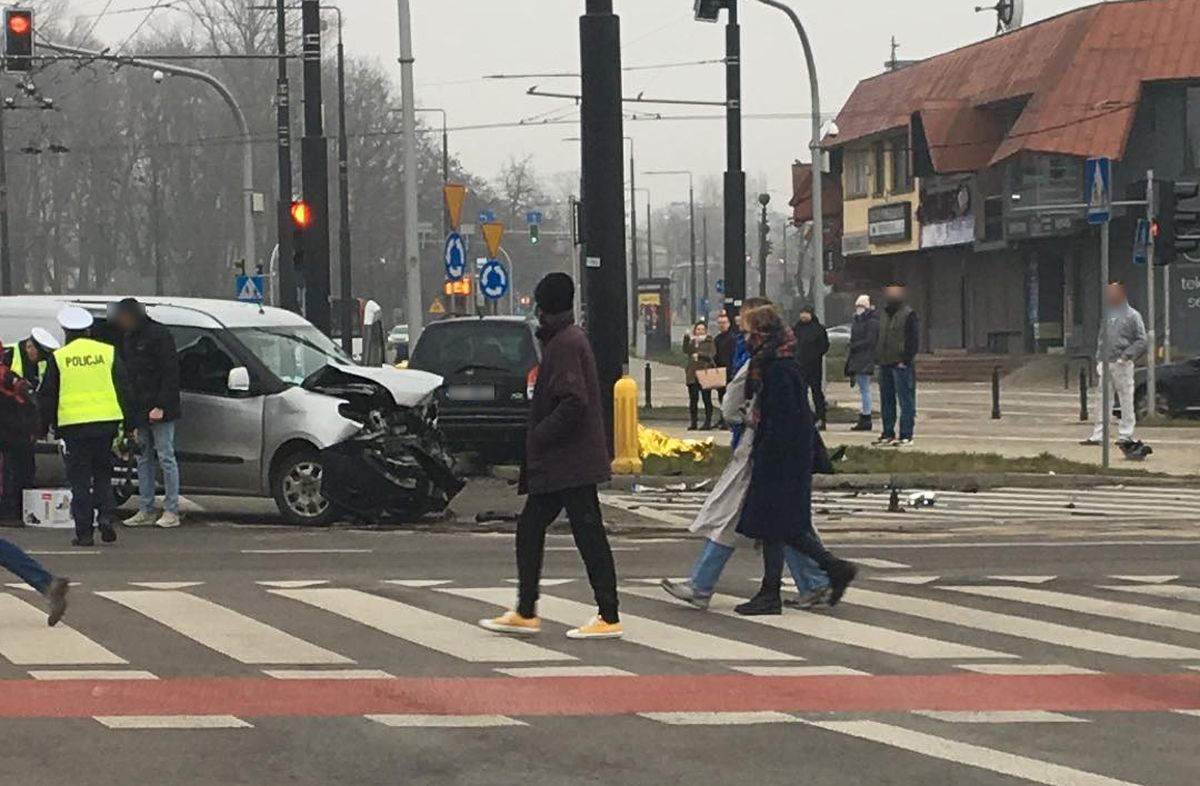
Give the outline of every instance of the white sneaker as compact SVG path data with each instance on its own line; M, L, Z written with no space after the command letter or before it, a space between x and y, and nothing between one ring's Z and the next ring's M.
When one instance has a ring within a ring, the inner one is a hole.
M123 525L127 527L141 527L154 525L159 518L159 514L155 511L143 511L139 510L139 512L123 521Z
M161 528L175 528L181 525L179 514L168 511L164 511L154 524Z

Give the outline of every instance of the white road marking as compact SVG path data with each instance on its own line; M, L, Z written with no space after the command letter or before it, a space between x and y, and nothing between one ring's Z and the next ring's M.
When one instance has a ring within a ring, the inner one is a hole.
M1059 646L1132 658L1161 659L1200 659L1200 650L1159 642L1114 635L1088 629L1062 625L1041 620L987 611L960 605L908 596L897 596L855 588L847 597L854 605L898 613L948 624L1053 644Z
M30 670L29 674L33 679L50 681L59 680L155 680L159 678L149 671L135 670Z
M268 549L243 549L239 552L243 554L268 555L305 554L362 554L373 553L373 549L335 548L290 548Z
M872 576L864 577L870 580L879 581L909 585L922 585L934 583L940 579L940 576L906 575L876 575Z
M917 710L913 714L949 723L984 724L1050 723L1082 723L1091 722L1086 719L1053 712L1039 710L1019 711L927 711Z
M1173 600L1200 602L1200 587L1184 585L1101 585L1102 589L1117 591Z
M545 549L546 552L576 552L579 550L574 546L547 546ZM641 548L631 547L611 546L611 552L638 552Z
M1018 576L1012 575L994 575L986 577L992 580L1026 584L1041 584L1048 583L1058 577L1053 575L1038 576L1022 575Z
M991 650L934 639L877 626L816 614L787 614L779 616L763 616L743 617L734 613L733 608L743 601L726 595L716 594L711 600L710 611L725 616L814 638L914 659L969 658L997 659L1017 656ZM649 588L626 590L627 594L670 603L668 597Z
M622 612L625 641L694 660L738 660L797 661L803 658L739 641L728 639ZM538 604L538 613L544 619L567 624L581 624L597 613L594 606L542 594ZM469 588L439 590L446 593L505 607L511 603L512 591L508 588ZM633 590L628 594L639 594L642 590Z
M1125 581L1147 584L1164 584L1178 579L1179 575L1111 575L1110 578Z
M349 680L372 679L393 679L394 675L381 670L371 669L335 669L329 670L307 669L300 669L296 670L264 670L264 674L273 678L287 680Z
M667 725L684 726L723 726L798 723L803 722L798 718L786 713L770 711L749 712L656 712L638 713L640 717Z
M858 549L885 550L954 549L1009 549L1027 547L1048 548L1123 547L1127 548L1142 547L1167 547L1200 546L1200 540L1185 538L1173 539L1142 540L1132 539L1116 539L1053 541L1024 540L1004 541L892 543L836 543L839 550L849 551Z
M128 662L64 623L52 628L47 626L46 611L11 595L0 593L0 656L17 665L65 666L80 665L116 665Z
M910 565L885 559L864 557L865 558L856 558L853 560L857 565L878 569L907 569L911 567Z
M577 580L568 578L552 578L548 579L544 578L540 580L540 587L547 587L560 586L572 583ZM518 579L505 579L506 583L514 584L518 583Z
M13 582L9 583L5 583L5 587L12 589L33 592L37 592L36 588L22 582Z
M150 582L129 582L131 586L155 590L180 590L200 586L205 583L201 581L152 581Z
M271 588L282 589L295 589L326 585L330 582L327 580L273 580L271 581L256 581L255 584Z
M409 579L407 580L385 580L384 583L408 588L426 588L440 586L453 583L452 580L426 579Z
M354 663L351 659L303 640L211 601L182 592L172 591L128 591L100 592L96 594L133 610L204 646L240 662L250 664L339 664Z
M601 666L553 666L549 667L529 667L499 668L495 671L512 677L529 678L560 677L617 677L636 676L631 672L611 667Z
M1024 664L1003 663L999 664L958 664L954 668L985 674L1010 676L1051 675L1080 675L1101 673L1094 670L1080 667L1062 664Z
M110 729L129 730L177 730L254 728L250 723L231 715L185 715L167 716L94 716L96 720Z
M808 677L831 676L869 676L868 672L840 666L732 666L734 670L754 676L769 677Z
M857 738L871 741L934 758L1015 777L1046 786L1138 786L1132 783L1044 761L903 728L870 720L849 721L805 721L813 726Z
M1077 613L1196 633L1200 633L1200 615L1102 599L1088 596L1024 587L984 586L944 586L945 590L1069 611Z
M29 555L40 556L97 556L103 553L101 550L96 549L92 550L82 549L69 550L71 551L51 550L44 550L28 551Z
M463 715L459 716L445 715L365 715L366 719L389 727L406 728L433 728L442 729L465 728L522 727L529 724L503 715Z
M1192 709L1188 710L1174 710L1171 712L1178 714L1186 715L1196 717L1200 717L1200 709Z
M576 660L573 656L537 646L528 642L486 631L479 627L391 599L354 589L318 588L295 590L274 590L270 592L338 615L405 641L470 662L539 662ZM507 600L511 602L512 590L505 589Z

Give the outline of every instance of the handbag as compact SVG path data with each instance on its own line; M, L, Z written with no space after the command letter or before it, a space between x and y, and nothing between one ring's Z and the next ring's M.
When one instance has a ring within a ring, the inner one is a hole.
M724 367L700 369L696 370L696 379L701 388L705 390L711 390L723 388L727 386L727 369Z

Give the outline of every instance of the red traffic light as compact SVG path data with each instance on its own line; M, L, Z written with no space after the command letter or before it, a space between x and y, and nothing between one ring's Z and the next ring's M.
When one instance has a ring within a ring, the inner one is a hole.
M311 225L313 217L311 208L308 203L302 200L297 200L292 203L290 210L290 215L295 226L300 229L306 229Z
M23 11L15 11L9 13L7 26L9 31L16 36L25 36L30 34L32 29L32 24L31 13Z

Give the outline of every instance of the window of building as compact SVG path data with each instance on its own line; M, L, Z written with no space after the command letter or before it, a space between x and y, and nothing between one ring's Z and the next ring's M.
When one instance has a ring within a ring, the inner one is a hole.
M876 197L883 197L886 191L886 177L885 148L883 142L878 142L873 147L873 156L874 160L873 175L873 185L872 194Z
M853 199L862 198L868 196L870 175L870 151L860 150L848 152L845 158L845 185L847 198Z
M1200 171L1200 86L1186 88L1186 136L1185 167L1190 173Z
M907 135L898 135L891 140L891 155L892 171L891 180L893 193L909 193L913 188L913 180L910 169L908 139Z

